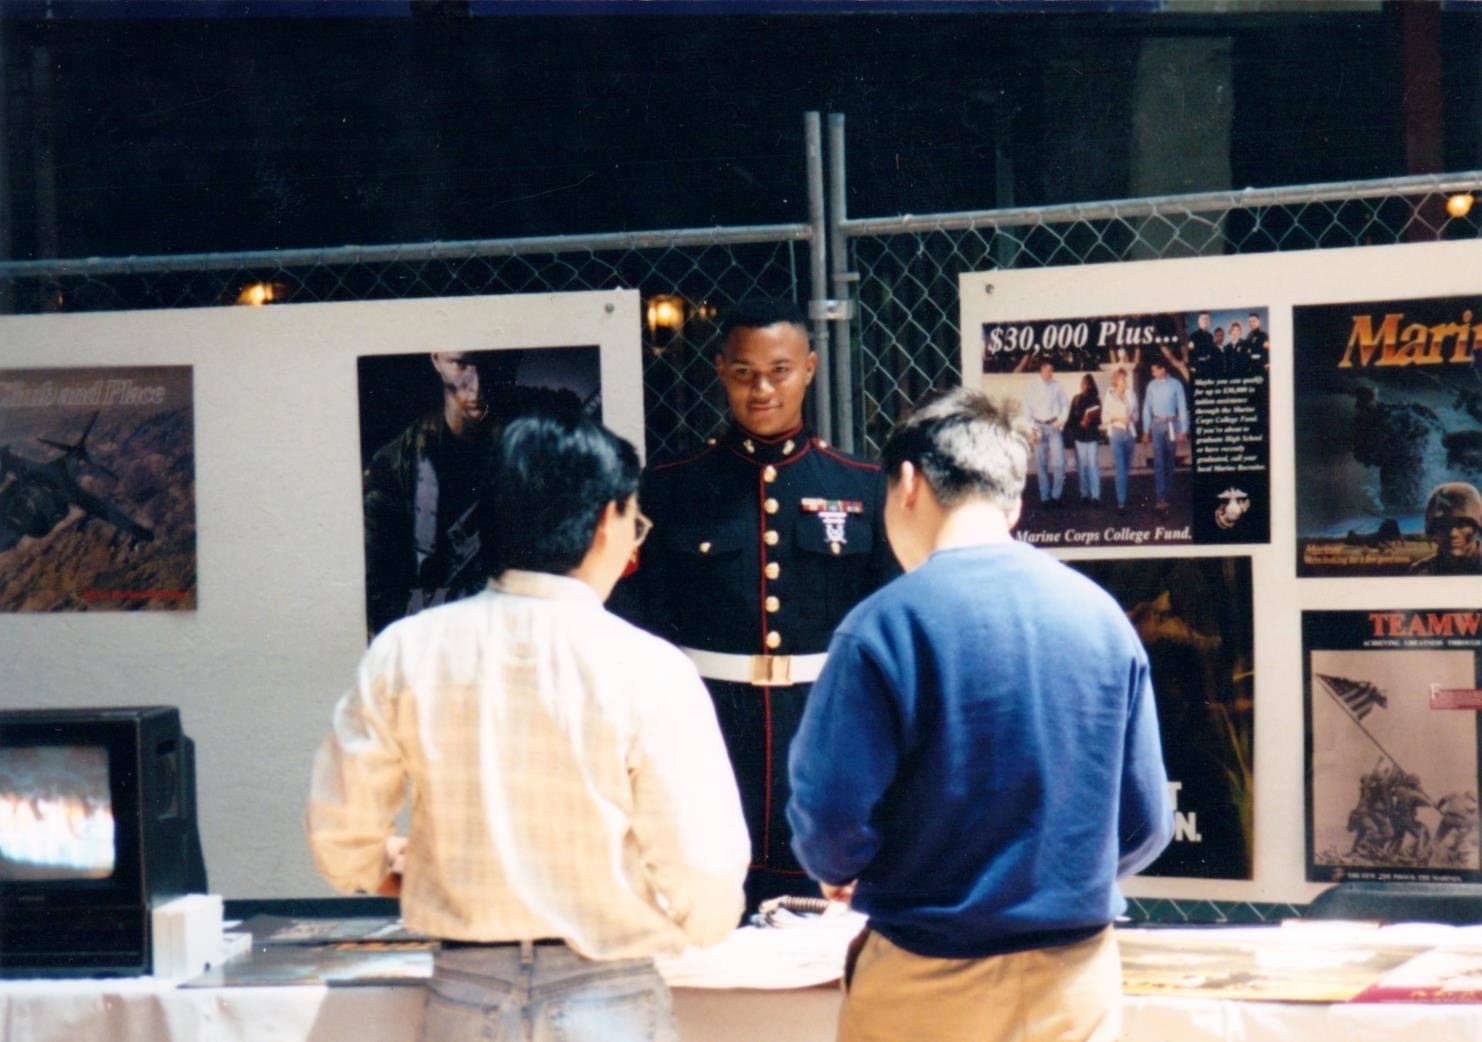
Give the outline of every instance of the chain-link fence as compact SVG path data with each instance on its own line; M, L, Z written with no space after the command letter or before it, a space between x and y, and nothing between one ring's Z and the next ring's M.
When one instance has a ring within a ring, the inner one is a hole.
M836 205L835 228L847 244L847 283L853 286L854 447L867 455L876 455L895 420L927 390L961 383L958 274L989 270L1477 238L1482 232L1482 208L1453 217L1446 209L1449 196L1482 189L1482 170L1458 174L1026 209L876 219L840 220Z
M197 307L237 304L247 290L284 303L632 288L643 294L646 446L650 458L679 454L715 432L725 420L714 370L719 315L742 296L766 295L813 303L815 342L848 345L848 353L821 367L816 387L819 427L846 447L874 457L895 420L928 389L961 382L958 274L974 271L1473 238L1482 234L1482 212L1448 215L1446 201L1451 194L1482 190L1482 172L1035 208L869 219L845 218L842 119L830 117L830 240L825 244L818 116L807 114L809 222L761 226L227 254L0 263L0 312L33 313ZM833 300L825 302L825 249L832 254Z
M719 317L729 303L749 295L806 298L809 224L740 228L250 253L0 264L0 285L14 314L201 307L240 303L245 292L273 302L321 302L630 288L641 291L647 311L643 329L646 443L650 457L681 452L714 432L724 421L713 362Z

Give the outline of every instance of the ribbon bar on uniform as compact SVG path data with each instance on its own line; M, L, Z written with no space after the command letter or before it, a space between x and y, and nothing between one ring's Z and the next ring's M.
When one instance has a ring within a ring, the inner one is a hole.
M827 656L823 653L800 655L748 655L719 653L690 648L682 648L685 654L693 661L702 677L711 680L751 684L757 686L787 686L815 681L819 675Z

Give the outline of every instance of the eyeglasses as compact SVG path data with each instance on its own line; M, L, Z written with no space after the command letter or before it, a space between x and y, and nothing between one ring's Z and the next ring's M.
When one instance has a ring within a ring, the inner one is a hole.
M642 545L652 529L654 524L651 519L640 512L635 514L634 518L635 528L635 547Z

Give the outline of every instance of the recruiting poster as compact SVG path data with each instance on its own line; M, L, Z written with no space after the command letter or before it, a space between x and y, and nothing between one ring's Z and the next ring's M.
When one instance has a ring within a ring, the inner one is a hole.
M1464 296L1294 307L1295 397L1298 576L1482 575L1482 492L1482 354L1482 297Z
M1267 307L1210 307L1197 310L1093 315L1030 321L1007 320L963 310L965 382L1013 405L1031 435L1032 451L1018 538L1055 548L1179 544L1263 543L1269 541L1269 366L1271 354Z
M524 409L541 404L570 406L602 420L600 353L597 345L361 356L358 360L361 465L363 480L367 622L371 636L399 618L479 590L486 582L478 508L491 449L504 425Z
M184 366L0 369L0 612L194 610L197 584L192 370Z
M1482 879L1478 854L1479 708L1479 656L1482 652L1482 610L1388 610L1303 612L1302 626L1306 715L1308 879L1312 881L1381 880L1474 882Z
M1122 606L1148 653L1175 818L1175 834L1169 847L1142 875L1241 880L1252 878L1253 812L1254 659L1251 560L1247 556L1066 561L1108 591ZM1074 621L1066 622L1067 648L1073 648Z

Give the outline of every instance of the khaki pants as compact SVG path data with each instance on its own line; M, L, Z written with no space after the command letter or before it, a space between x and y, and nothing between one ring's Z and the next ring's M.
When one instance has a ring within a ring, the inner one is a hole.
M868 930L849 974L837 1034L838 1042L1114 1042L1121 1034L1121 978L1119 952L1110 926L1090 939L1069 945L973 959L930 958L909 953Z

